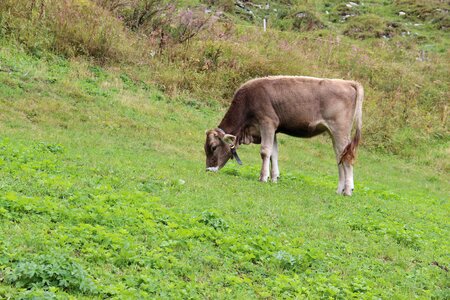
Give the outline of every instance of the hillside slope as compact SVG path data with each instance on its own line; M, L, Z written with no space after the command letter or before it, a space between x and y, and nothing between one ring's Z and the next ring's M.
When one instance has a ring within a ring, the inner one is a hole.
M14 45L3 44L0 53L2 68L0 78L0 297L28 299L179 298L342 298L448 298L448 234L448 174L437 175L434 170L387 155L371 153L362 149L356 169L356 191L353 197L345 198L334 194L337 177L330 141L326 136L308 141L280 136L280 162L282 177L278 184L262 184L257 181L259 162L258 148L254 146L241 147L240 154L245 166L239 167L231 163L217 175L204 172L204 155L202 149L204 129L217 125L223 112L218 105L214 108L188 97L169 98L152 86L132 79L122 70L98 67L83 60L67 60L51 55L44 59L31 56Z
M399 155L431 166L441 172L447 172L449 164L441 160L449 143L448 135L449 64L448 3L440 0L425 1L409 0L381 1L375 0L350 2L339 0L289 1L271 1L266 9L266 1L187 1L137 0L133 1L113 0L46 0L28 1L4 0L0 5L0 35L22 47L31 55L44 58L50 53L68 58L93 60L94 64L118 68L133 80L152 85L173 98L186 97L209 106L226 105L237 87L247 80L255 77L279 74L351 79L361 81L366 91L364 110L364 148ZM263 33L262 20L265 16L268 21L268 31Z
M449 142L448 127L449 69L448 2L436 0L350 1L330 0L298 1L272 1L266 10L266 1L52 0L4 0L0 2L0 299L267 299L294 298L317 299L413 299L450 299L449 280ZM262 184L257 181L260 164L259 148L254 145L239 148L243 167L231 162L217 174L204 172L204 130L218 125L235 89L249 78L274 74L286 74L344 78L362 81L365 89L363 142L355 169L356 190L353 197L336 196L337 172L330 140L326 135L307 140L279 136L281 180L276 184ZM268 19L268 32L262 32L262 18Z

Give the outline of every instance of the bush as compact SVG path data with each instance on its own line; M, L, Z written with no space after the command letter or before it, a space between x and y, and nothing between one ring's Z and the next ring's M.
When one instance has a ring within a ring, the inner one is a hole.
M232 13L234 10L235 5L235 1L233 0L203 0L202 2L208 5L209 6L213 6L213 5L224 11L228 13Z
M401 25L397 23L391 22L387 22L382 18L376 15L370 14L358 16L350 19L343 33L348 36L358 39L375 38L385 37L390 38L397 34L401 31Z
M414 0L396 0L395 3L398 11L402 11L406 13L406 18L415 21L428 21L432 23L437 29L442 30L447 30L450 26L450 19L448 11L448 3L445 3L445 1L433 0L426 1Z
M339 1L341 2L334 5L335 6L328 5L330 8L329 17L332 22L343 22L352 17L358 16L362 14L364 11L363 6L359 4L359 1L351 1L353 2L358 4L358 5L348 6L348 1Z
M110 17L110 13L91 2L74 0L60 1L56 0L36 1L31 2L23 0L4 0L0 5L0 14L1 34L14 38L33 54L37 54L47 51L53 51L66 57L89 56L101 61L114 60L123 60L135 55L132 46L137 41L128 37L120 21Z
M276 17L272 21L275 27L281 30L305 31L309 31L318 29L322 29L326 27L324 23L320 19L314 11L303 5L298 5L300 6L295 6L289 9L285 8L281 8L277 10Z
M293 19L293 28L294 30L303 31L308 31L317 29L321 29L325 28L325 26L315 14L310 11L304 10L302 10L294 14Z

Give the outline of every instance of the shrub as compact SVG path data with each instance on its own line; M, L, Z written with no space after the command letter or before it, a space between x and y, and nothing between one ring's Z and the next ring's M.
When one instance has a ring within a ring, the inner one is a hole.
M160 0L136 0L132 1L116 0L93 0L100 6L112 12L121 19L127 27L134 31L140 31L149 32L153 31L163 15L167 15L167 18L171 16L175 6L168 1Z
M396 0L395 3L398 11L402 11L406 13L406 18L415 21L428 21L432 23L437 29L442 30L447 30L450 26L450 19L448 11L448 3L445 3L445 1L435 0L424 1L416 0Z
M113 0L94 0L97 4L111 12L124 22L122 23L130 30L146 37L150 44L159 48L160 53L166 48L176 44L181 44L189 42L189 41L212 24L216 18L212 15L204 14L203 7L191 8L179 8L170 1L160 0L137 0L133 1Z
M89 3L85 4L81 3L64 1L66 2L55 3L55 6L59 12L55 12L54 18L52 24L50 25L55 37L55 42L54 46L57 52L69 56L85 55L103 60L109 58L114 59L118 59L122 58L122 51L121 46L124 42L128 42L124 36L120 23L109 17L108 13Z
M281 30L308 31L325 28L325 25L320 19L315 12L308 7L303 5L297 5L288 9L283 7L277 10L276 18L269 20L273 23L273 27L277 28Z
M338 3L332 6L330 5L331 4L325 5L330 7L329 17L332 22L343 22L352 17L354 17L360 15L364 12L363 6L359 4L359 1L351 1L353 2L357 4L357 5L348 5L348 1L340 1L340 3Z
M33 54L38 54L49 50L68 57L81 56L88 56L93 57L101 61L126 59L131 56L136 56L135 51L131 46L137 42L127 35L120 21L111 17L109 12L88 1L71 0L61 1L56 0L34 1L30 4L24 0L6 0L0 3L0 21L2 34L14 38Z
M164 28L168 33L174 42L182 44L180 43L188 42L197 35L203 30L207 28L209 24L210 18L206 15L199 9L194 10L192 9L187 9L183 10L180 10L172 23L169 27Z
M316 29L320 29L325 28L325 26L315 14L310 11L306 10L301 10L294 14L293 19L293 28L294 30L303 31L308 31Z
M234 10L235 5L235 1L231 0L203 0L202 2L210 6L214 6L213 5L224 11L228 13L232 13Z
M382 18L376 15L370 14L358 16L350 19L343 33L348 36L359 39L374 38L387 37L391 37L397 34L401 29L400 24L392 22L387 22Z

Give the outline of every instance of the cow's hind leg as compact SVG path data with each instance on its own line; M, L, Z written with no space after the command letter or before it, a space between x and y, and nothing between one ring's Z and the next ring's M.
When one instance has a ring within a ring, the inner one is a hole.
M342 135L336 134L332 134L333 144L335 152L337 164L338 164L339 181L338 184L337 193L349 196L351 195L354 188L353 175L353 167L351 162L344 161L340 164L342 154L345 148L350 141L350 134Z
M270 161L272 154L274 142L275 130L270 126L261 126L261 147L260 152L262 160L262 166L259 180L263 182L267 182L269 175Z
M344 168L343 164L339 164L339 161L337 161L338 167L338 172L339 176L338 183L338 187L336 191L337 194L341 194L344 192L345 182L345 175ZM336 149L335 152L337 152Z
M279 172L278 161L278 149L277 138L275 134L273 143L271 159L271 178L272 182L277 182L278 179L280 174Z
M344 186L343 195L347 196L351 196L354 189L353 172L353 167L351 163L346 161L343 161L342 164L344 169L345 177L345 184Z

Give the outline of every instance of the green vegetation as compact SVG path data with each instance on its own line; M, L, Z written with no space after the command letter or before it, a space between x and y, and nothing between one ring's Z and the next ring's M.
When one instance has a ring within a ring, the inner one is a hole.
M229 1L201 1L215 10L224 9L225 15L216 20L202 14L198 1L180 1L177 6L159 1L128 1L135 6L120 6L121 0L25 1L1 1L0 7L0 298L23 299L182 299L191 298L270 299L291 298L320 299L449 298L449 177L447 109L448 89L448 37L437 22L446 18L418 18L423 25L407 24L420 5L420 1L364 1L364 7L354 6L358 14L343 21L338 17L344 1L310 1L302 6L294 1L271 2L268 33L261 32L259 21L265 12L256 8L252 19ZM364 140L355 169L356 191L350 199L334 195L337 175L332 148L328 136L307 140L279 136L281 179L278 184L257 183L260 161L257 145L239 148L244 167L230 162L219 174L204 173L204 131L218 124L234 90L248 78L282 73L358 79L366 88L364 108ZM383 30L398 23L390 37L368 34L364 18L370 19ZM146 18L144 3L171 16L170 22L161 14ZM53 22L66 19L65 27ZM350 27L358 35L346 35ZM79 22L88 11L92 16Z
M351 37L360 39L375 38L387 37L391 37L400 33L401 29L398 24L394 23L386 23L383 18L376 15L365 14L361 16L356 16L349 21L346 29L343 33Z

